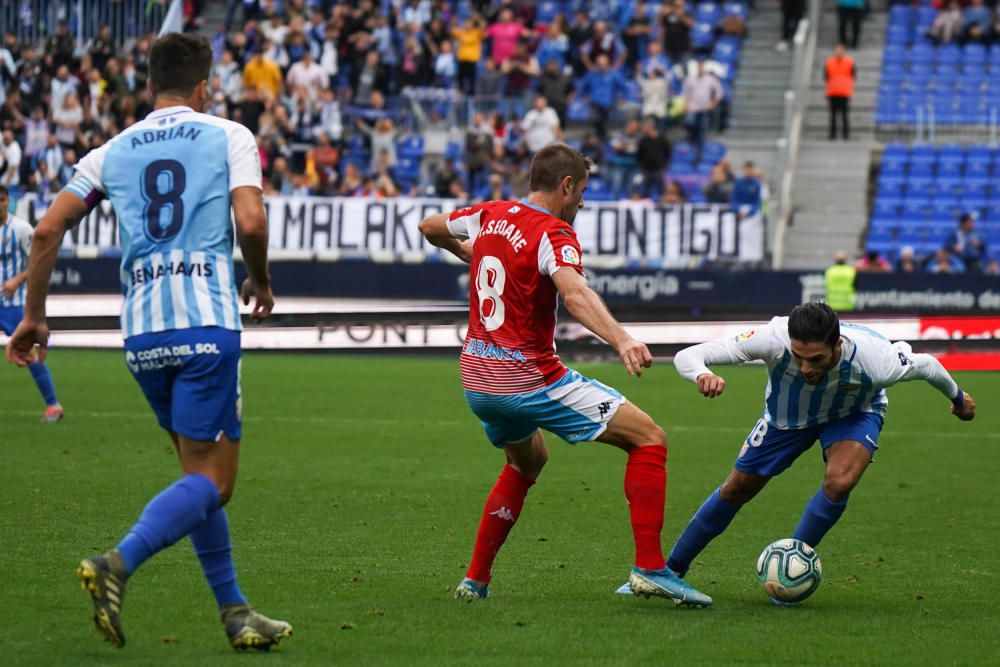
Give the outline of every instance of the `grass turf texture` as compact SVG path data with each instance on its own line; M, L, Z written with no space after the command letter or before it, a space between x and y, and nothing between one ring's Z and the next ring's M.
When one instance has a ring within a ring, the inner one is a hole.
M895 387L877 461L854 494L845 517L820 546L825 580L815 595L798 608L772 608L755 582L754 562L765 544L790 534L823 474L818 446L767 488L699 558L688 579L716 599L712 610L678 610L668 602L611 595L626 577L633 553L622 487L624 455L611 447L590 444L573 447L549 437L551 458L495 568L491 600L474 606L450 599L469 558L482 503L502 464L462 400L456 361L249 354L244 361L245 435L237 493L229 510L241 586L262 612L293 622L296 635L265 659L270 664L891 664L981 664L997 660L1000 633L996 479L1000 424L991 402L1000 378L995 374L965 374L958 381L980 400L977 421L962 424L947 413L947 402L924 382ZM123 616L128 646L120 652L102 643L91 627L89 602L72 575L78 560L116 544L150 497L178 476L176 460L118 353L55 351L49 362L68 417L57 425L39 424L40 403L27 371L0 368L0 432L5 456L0 515L4 562L0 648L3 664L218 664L239 659L228 646L209 591L187 539L153 558L130 581ZM667 428L672 445L664 548L668 548L705 496L721 482L760 411L765 375L760 368L727 369L727 395L715 401L704 400L665 363L636 381L615 364L580 364L577 368L619 388Z

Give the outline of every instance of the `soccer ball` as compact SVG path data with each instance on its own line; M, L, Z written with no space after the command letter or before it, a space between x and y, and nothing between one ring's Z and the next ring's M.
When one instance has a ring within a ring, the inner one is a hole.
M799 602L811 595L821 582L822 568L818 554L808 545L797 539L781 539L767 546L759 556L756 566L757 576L763 590L768 596L784 602Z

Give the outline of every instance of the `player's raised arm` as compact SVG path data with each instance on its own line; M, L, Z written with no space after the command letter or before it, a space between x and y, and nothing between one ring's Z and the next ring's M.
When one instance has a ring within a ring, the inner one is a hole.
M246 306L252 297L255 302L252 318L258 322L270 316L274 303L268 266L268 225L260 188L253 186L241 186L232 190L231 198L236 224L237 236L248 276L241 289L241 298Z
M429 215L419 223L418 229L431 244L451 253L467 264L472 261L472 238L474 234L470 229L470 218L475 217L474 225L478 231L479 215L478 208L464 209L450 213L440 213Z
M609 343L620 356L630 375L641 376L643 368L649 368L652 362L652 357L646 345L631 337L615 319L600 296L590 288L582 274L570 267L561 267L552 273L551 277L567 309L574 318L589 330Z
M79 223L91 208L87 201L72 193L65 190L59 193L38 224L33 235L28 270L24 317L7 344L7 360L23 367L35 361L34 346L39 345L38 360L45 361L49 332L46 320L45 304L50 280L65 232Z
M876 379L877 384L888 387L899 382L918 380L925 380L951 401L951 410L960 420L969 421L975 417L975 403L971 396L962 390L941 363L933 355L921 353L913 353L910 344L901 341L893 344L891 348L892 352L883 359L879 369L880 377Z
M699 393L708 398L715 398L723 393L725 386L725 380L710 369L708 364L733 364L766 359L769 334L766 326L759 330L753 329L735 336L726 336L683 349L674 356L674 365L681 376L697 385Z

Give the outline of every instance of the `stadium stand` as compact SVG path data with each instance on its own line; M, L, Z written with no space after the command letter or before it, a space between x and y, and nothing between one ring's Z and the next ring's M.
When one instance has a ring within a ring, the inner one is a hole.
M289 0L226 3L225 27L201 23L202 2L183 1L185 28L210 33L217 60L212 75L213 100L209 112L241 121L258 135L267 194L368 196L427 195L480 199L490 194L490 175L501 175L513 197L525 192L528 151L525 122L537 91L559 115L561 128L553 134L582 149L589 134L599 134L598 169L591 185L591 198L608 200L635 196L664 197L669 189L696 203L706 199L704 188L727 149L713 137L700 150L686 142L683 84L701 61L722 86L725 98L709 121L716 134L724 130L750 14L744 2L626 2L588 3L581 0L545 0L539 3L443 1L333 3ZM6 32L0 56L0 123L21 151L15 175L3 175L16 196L29 192L45 200L65 182L75 160L148 113L153 103L145 89L146 59L154 28L162 21L170 0L101 0L80 4L82 0L35 0L2 4L0 29ZM626 122L650 114L674 148L657 179L644 178L636 154L641 135ZM608 56L610 73L599 64L601 54ZM605 103L607 118L594 112Z
M890 144L885 147L877 185L870 230L866 246L868 251L883 254L893 261L898 260L902 249L909 246L918 261L929 260L945 245L958 227L958 221L965 214L972 216L973 224L985 242L990 257L998 258L1000 249L1000 189L994 186L993 176L999 150L987 145L944 144L939 146Z

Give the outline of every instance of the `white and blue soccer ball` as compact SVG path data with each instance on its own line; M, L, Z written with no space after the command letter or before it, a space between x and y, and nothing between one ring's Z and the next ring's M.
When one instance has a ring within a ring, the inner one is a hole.
M821 561L817 553L808 545L800 540L790 539L781 539L767 546L759 556L756 566L757 576L762 588L767 595L780 601L791 603L802 601L811 595L820 584L822 573Z

